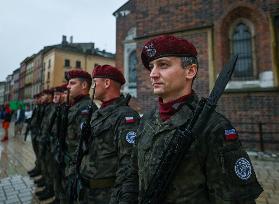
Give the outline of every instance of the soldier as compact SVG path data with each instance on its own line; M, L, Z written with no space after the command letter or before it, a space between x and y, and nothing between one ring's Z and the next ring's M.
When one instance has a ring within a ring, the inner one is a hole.
M32 177L39 176L41 173L41 169L38 162L38 145L36 141L36 137L38 133L38 130L37 123L40 111L41 106L40 101L40 94L38 93L33 96L35 105L35 107L32 113L32 116L30 120L30 125L31 139L32 145L35 155L35 166L32 170L28 171L28 174ZM25 138L27 136L26 134Z
M42 92L42 102L44 107L44 111L41 120L40 132L37 138L37 140L39 143L39 160L41 168L42 174L42 176L45 188L44 190L40 192L36 192L36 194L40 200L44 200L50 198L54 196L53 186L53 182L51 176L51 175L48 170L50 162L51 155L50 150L50 127L52 126L55 115L55 106L52 101L53 101L53 89L47 89ZM40 181L35 181L35 183L39 183L43 181L42 181L38 180Z
M67 90L67 83L62 85L54 88L54 93L53 102L55 105L55 117L52 125L50 128L50 148L51 156L49 159L50 161L48 167L48 171L52 178L55 200L52 201L52 203L66 203L66 199L65 190L62 185L62 179L64 176L64 166L60 164L64 162L59 161L57 162L56 158L58 158L61 150L59 144L59 138L61 133L64 129L62 126L62 117L63 111L65 107L67 98L67 93L65 93Z
M80 128L81 124L87 120L89 116L88 113L88 106L92 104L93 112L97 110L97 106L93 103L89 95L89 91L92 83L92 79L90 74L85 71L81 70L73 70L66 72L65 76L68 83L67 87L69 90L70 99L72 103L68 111L67 131L67 135L65 139L66 149L64 158L65 164L65 175L66 179L62 182L65 189L69 189L71 184L72 176L75 166L77 150L78 145L81 134Z
M81 173L82 177L82 183L85 188L84 203L102 204L111 203L120 203L123 198L118 195L122 186L121 184L126 174L126 170L133 144L135 140L137 127L140 119L138 113L129 107L128 105L130 97L125 97L120 94L121 87L125 82L124 76L122 74L117 68L109 65L104 65L102 66L98 66L93 70L92 77L95 84L95 99L100 100L102 103L100 109L93 113L91 120L91 133L88 150L89 152L82 161Z
M141 55L143 64L150 72L150 77L154 94L158 96L158 107L149 113L144 115L141 121L137 134L136 146L132 155L132 161L129 175L122 187L122 191L118 196L125 196L127 203L145 203L145 196L151 180L157 171L157 167L164 158L162 155L166 150L175 133L178 128L182 127L190 121L198 102L198 98L196 94L192 89L193 82L196 76L198 68L197 53L196 49L191 43L184 39L173 36L159 36L145 43ZM206 123L184 156L170 180L168 187L164 192L164 199L163 203L186 203L205 204L209 203L236 204L242 204L255 203L255 199L260 195L262 189L258 183L250 160L247 154L243 149L239 140L237 132L231 124L229 120L219 113L214 111L206 121ZM148 189L152 191L162 189Z

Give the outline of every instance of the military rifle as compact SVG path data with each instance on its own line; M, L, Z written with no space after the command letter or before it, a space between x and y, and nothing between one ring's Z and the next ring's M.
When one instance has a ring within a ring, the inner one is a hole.
M238 56L234 56L230 61L224 68L218 77L216 81L213 89L210 94L208 98L202 98L199 102L192 118L190 122L178 128L177 129L172 138L166 149L163 153L161 160L152 178L143 194L141 204L153 204L164 203L165 198L170 184L173 180L175 174L179 165L192 144L200 133L204 126L207 122L212 112L215 110L218 100L221 96L227 84L231 77L235 67L237 60Z

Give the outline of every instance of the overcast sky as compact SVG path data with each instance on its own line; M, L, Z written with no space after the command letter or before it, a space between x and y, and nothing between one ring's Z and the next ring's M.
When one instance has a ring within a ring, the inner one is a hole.
M37 52L45 46L61 43L62 35L67 35L67 39L73 35L73 42L94 42L97 48L106 50L115 53L115 24L116 20L112 13L129 0L46 0L0 0L0 77L0 81L5 80L8 74L12 74L13 70L20 67L20 62L27 57Z

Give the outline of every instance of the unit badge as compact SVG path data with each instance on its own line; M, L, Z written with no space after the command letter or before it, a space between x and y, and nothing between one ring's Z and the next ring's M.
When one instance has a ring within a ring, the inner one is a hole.
M134 144L135 143L136 133L137 132L131 131L127 133L126 136L126 141L131 144Z
M151 58L155 56L157 51L156 50L154 47L155 46L151 43L152 44L146 45L144 47L148 56Z
M252 170L252 167L250 163L246 158L242 157L238 159L235 163L234 169L236 174L240 179L244 180L248 180L250 178Z

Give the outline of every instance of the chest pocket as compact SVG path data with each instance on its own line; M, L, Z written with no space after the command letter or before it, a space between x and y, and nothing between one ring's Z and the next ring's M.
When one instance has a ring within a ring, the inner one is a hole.
M96 124L95 126L91 128L92 132L92 146L91 146L99 156L99 158L103 158L114 154L116 152L116 148L114 140L115 135L114 134L114 128L111 123L107 120L105 122L101 121L96 122Z

